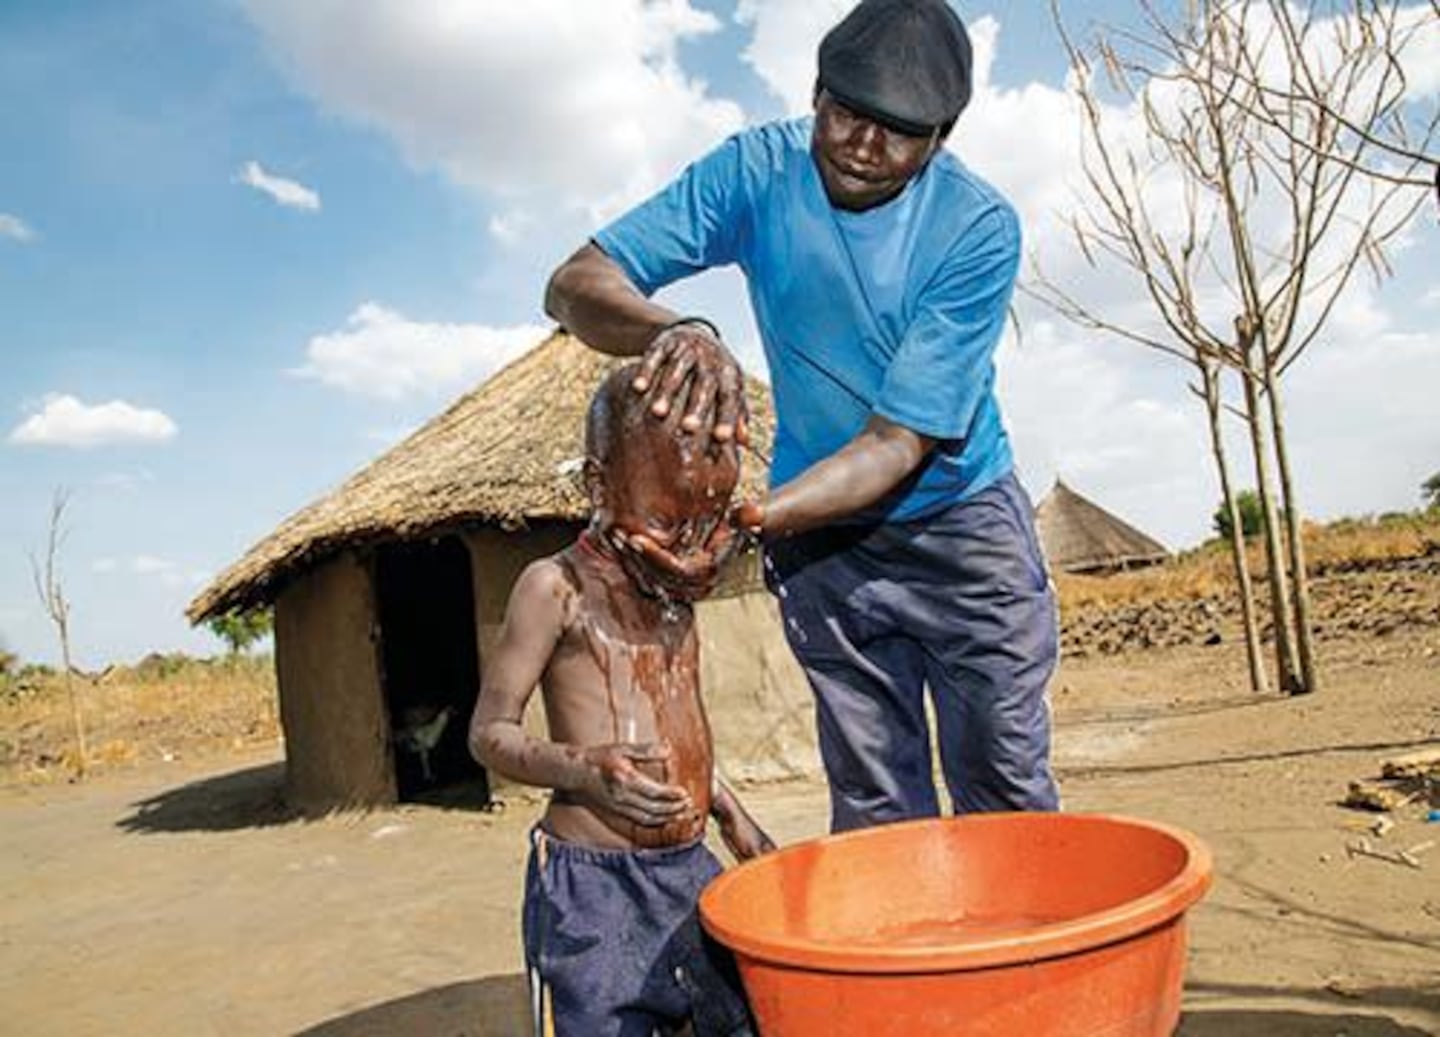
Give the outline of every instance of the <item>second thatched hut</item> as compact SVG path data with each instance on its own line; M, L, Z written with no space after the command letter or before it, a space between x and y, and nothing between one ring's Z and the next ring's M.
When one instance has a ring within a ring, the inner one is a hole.
M1105 573L1155 564L1169 558L1169 552L1162 544L1075 491L1057 478L1056 484L1036 508L1037 531L1051 566L1061 571L1072 573Z

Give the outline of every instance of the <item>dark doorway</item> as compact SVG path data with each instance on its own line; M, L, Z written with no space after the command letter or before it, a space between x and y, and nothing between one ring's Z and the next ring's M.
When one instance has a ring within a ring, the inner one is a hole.
M375 555L382 675L389 716L398 795L403 802L425 797L428 792L461 784L480 782L478 802L489 801L485 772L469 756L465 734L480 685L470 553L456 536L437 540L385 546Z

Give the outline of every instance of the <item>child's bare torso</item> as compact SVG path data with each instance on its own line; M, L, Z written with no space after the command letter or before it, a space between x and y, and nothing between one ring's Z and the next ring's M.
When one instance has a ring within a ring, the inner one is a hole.
M664 743L673 750L667 765L648 774L653 779L687 789L695 810L680 820L657 827L641 826L595 805L556 791L544 817L547 828L560 839L603 848L653 848L687 844L703 835L711 801L713 753L710 731L699 692L698 644L691 607L665 604L639 594L618 565L581 543L552 558L563 574L565 628L542 677L542 690L551 741L581 746Z

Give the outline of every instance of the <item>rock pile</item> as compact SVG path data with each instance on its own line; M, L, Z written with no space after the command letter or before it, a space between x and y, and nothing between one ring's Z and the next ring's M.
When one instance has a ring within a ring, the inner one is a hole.
M1427 628L1440 631L1440 557L1430 556L1417 559L1350 565L1325 571L1310 581L1315 635L1319 640L1371 637L1382 638L1407 628ZM1111 605L1088 604L1062 608L1062 652L1072 659L1157 648L1214 645L1243 637L1239 599L1234 593L1186 598L1159 599ZM1268 588L1261 574L1256 574L1257 609L1263 638L1269 640L1272 634L1268 605Z

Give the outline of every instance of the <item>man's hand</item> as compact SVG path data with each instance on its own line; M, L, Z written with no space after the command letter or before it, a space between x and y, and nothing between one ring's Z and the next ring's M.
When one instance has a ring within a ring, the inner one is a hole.
M584 754L590 775L582 791L587 798L604 809L642 826L658 827L681 819L695 810L691 796L683 787L664 783L644 771L667 775L672 756L672 749L665 743L621 743L587 748Z
M707 324L696 321L677 323L659 333L650 343L633 384L637 392L646 393L651 399L651 411L657 418L666 418L676 406L685 410L679 426L685 431L701 435L703 448L711 436L718 442L748 443L747 415L742 372L734 358Z
M737 530L752 537L759 538L763 532L765 517L765 509L761 503L747 500L741 502L733 507L730 514L730 521Z

